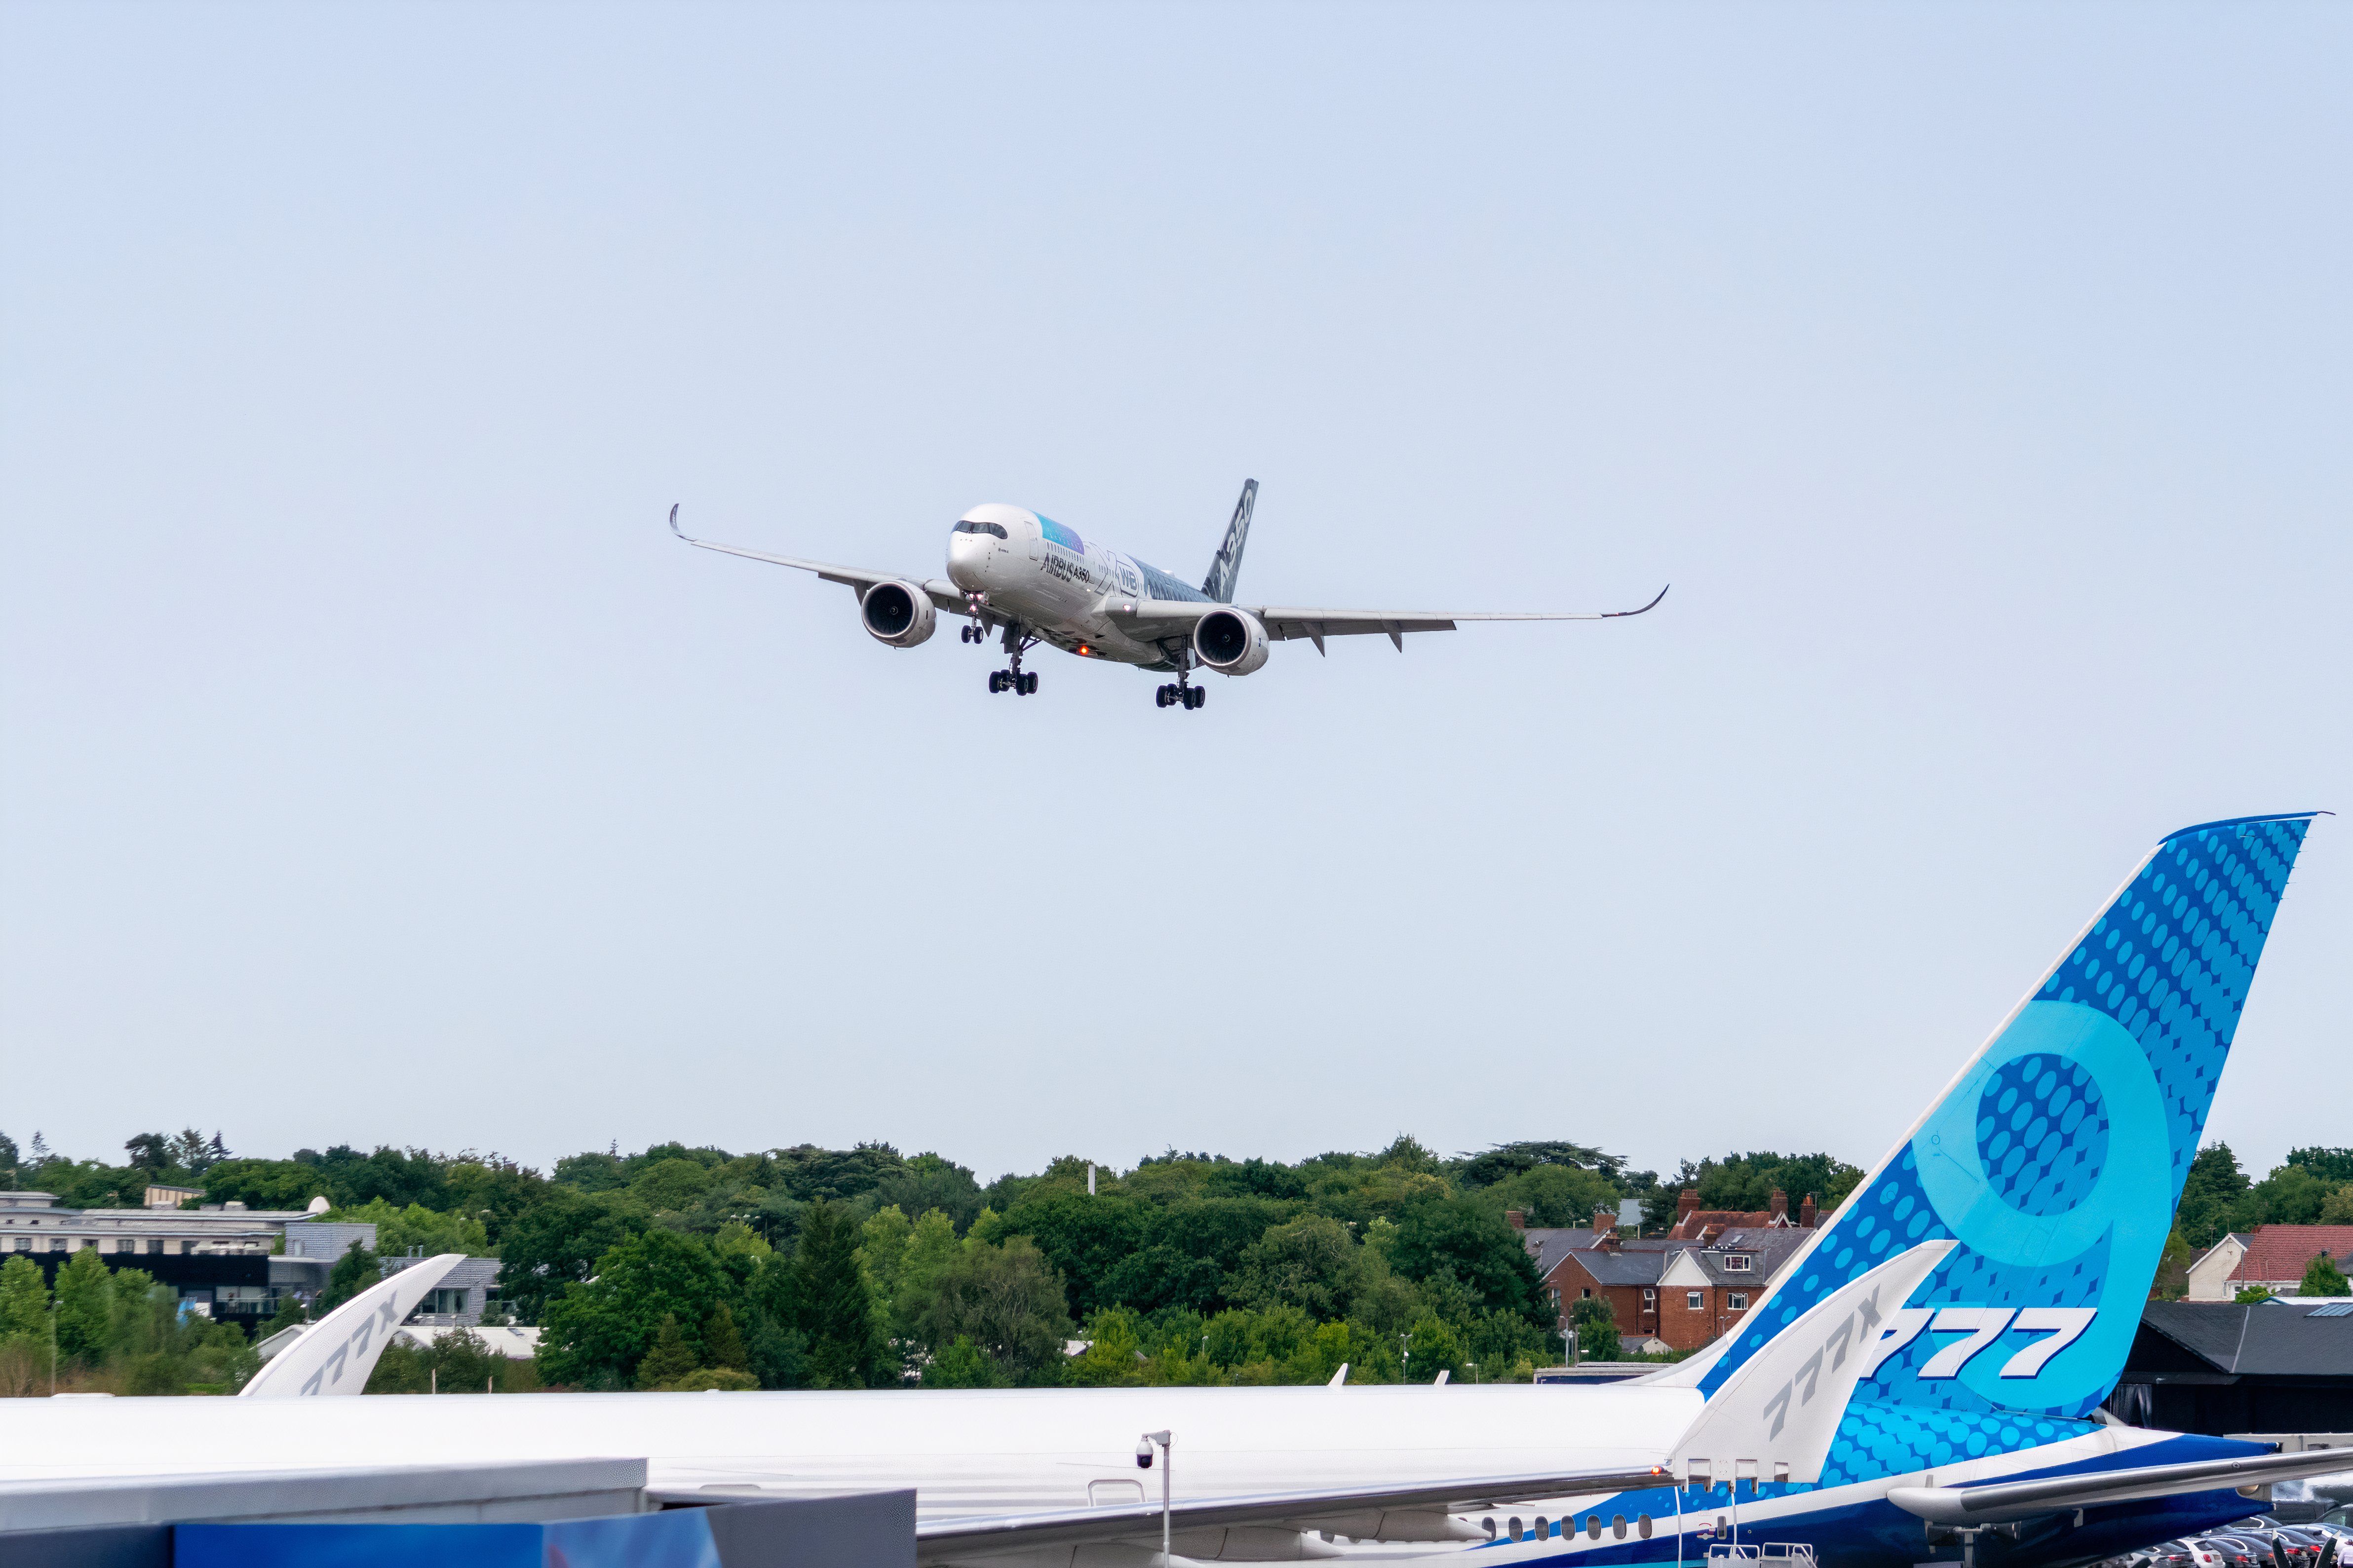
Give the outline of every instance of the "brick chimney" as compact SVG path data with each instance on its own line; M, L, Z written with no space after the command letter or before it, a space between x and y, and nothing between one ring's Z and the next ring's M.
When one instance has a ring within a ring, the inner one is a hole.
M1591 1224L1597 1245L1601 1250L1619 1251L1616 1235L1617 1216L1614 1209L1607 1205L1597 1205Z
M1804 1228L1816 1228L1818 1222L1818 1213L1815 1194L1808 1194L1801 1202L1799 1225Z
M1778 1226L1787 1225L1788 1218L1788 1203L1786 1192L1777 1187L1771 1193L1768 1204L1769 1218L1768 1225Z
M1683 1189L1679 1196L1677 1206L1677 1226L1680 1226L1697 1211L1699 1205L1699 1195L1695 1189Z
M1518 1209L1507 1209L1504 1215L1508 1226L1514 1230L1523 1230L1526 1229L1525 1211Z

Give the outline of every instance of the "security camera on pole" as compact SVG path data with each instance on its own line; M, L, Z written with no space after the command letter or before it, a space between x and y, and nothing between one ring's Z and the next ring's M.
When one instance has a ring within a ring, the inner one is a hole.
M1134 1451L1138 1468L1149 1468L1153 1467L1155 1445L1161 1450L1163 1493L1163 1549L1161 1568L1168 1568L1171 1562L1171 1466L1169 1458L1173 1436L1168 1429L1143 1434Z

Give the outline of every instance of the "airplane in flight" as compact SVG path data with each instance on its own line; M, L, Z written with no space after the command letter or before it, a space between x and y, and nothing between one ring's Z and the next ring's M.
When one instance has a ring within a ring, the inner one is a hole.
M1501 1568L1726 1563L1726 1568L1906 1568L1936 1561L1992 1568L2072 1568L2247 1516L2267 1483L2342 1470L2346 1456L2123 1426L2102 1410L2125 1365L2255 971L2314 815L2299 813L2199 824L2161 840L1729 1331L1699 1354L1633 1383L1598 1386L1378 1386L514 1394L470 1401L350 1397L420 1282L393 1278L322 1320L242 1397L208 1402L200 1445L140 1398L16 1401L0 1429L0 1483L61 1479L606 1457L646 1458L650 1497L666 1506L914 1487L918 1563L987 1568L1159 1568L1357 1557L1425 1562L1474 1549Z
M1577 613L1504 613L1411 610L1356 610L1237 605L1233 595L1259 486L1247 480L1208 574L1199 588L1030 510L995 502L974 507L951 530L944 577L923 579L777 554L685 535L673 505L669 524L682 541L699 547L807 571L851 588L858 595L861 625L875 640L904 649L932 637L941 615L964 619L962 641L984 645L996 634L1009 665L988 675L989 692L1037 693L1039 674L1022 668L1026 652L1042 643L1080 658L1125 664L1176 676L1156 690L1156 706L1195 710L1206 704L1206 689L1192 683L1195 669L1241 678L1264 667L1273 641L1309 638L1322 655L1328 637L1386 634L1401 653L1407 633L1453 630L1459 622L1601 620L1639 616L1656 606L1667 589L1639 609Z

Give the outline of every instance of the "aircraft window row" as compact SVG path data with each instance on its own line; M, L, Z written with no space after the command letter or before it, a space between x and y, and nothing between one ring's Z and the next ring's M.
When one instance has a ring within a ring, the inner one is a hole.
M1006 529L1002 525L993 522L967 521L960 521L955 524L953 531L963 533L987 534L1002 540L1008 538Z
M1532 1530L1524 1530L1522 1518L1514 1515L1504 1521L1505 1540L1515 1542L1576 1535L1578 1522L1573 1518L1555 1522L1541 1515L1535 1518ZM1644 1513L1638 1515L1631 1527L1641 1539L1651 1539L1655 1529L1651 1516ZM1621 1514L1612 1516L1609 1525L1613 1539L1624 1540L1629 1531L1629 1521ZM1603 1528L1601 1517L1596 1513L1585 1521L1585 1532L1589 1540L1599 1540ZM1482 1519L1482 1529L1492 1539L1496 1533L1498 1521L1491 1515Z

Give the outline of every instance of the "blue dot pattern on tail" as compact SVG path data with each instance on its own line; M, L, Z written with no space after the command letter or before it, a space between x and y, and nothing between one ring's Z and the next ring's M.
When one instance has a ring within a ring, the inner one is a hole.
M2010 1451L2054 1440L2104 1400L2123 1363L2264 942L2310 821L2308 815L2208 824L2168 837L1949 1092L1788 1268L1698 1386L1710 1394L1774 1334L1828 1294L1906 1247L1945 1237L1961 1244L1911 1299L1914 1306L2095 1308L2092 1326L2029 1375L2002 1375L2052 1331L2008 1329L1949 1378L1917 1375L1953 1333L1923 1332L1861 1384L1834 1442L1824 1485L1910 1471L1979 1453Z
M2107 1159L2108 1128L2104 1101L2090 1070L2052 1055L2035 1052L2001 1066L1984 1092L1978 1108L1978 1145L1982 1167L2006 1202L2021 1212L2047 1215L2076 1208L2096 1184Z

